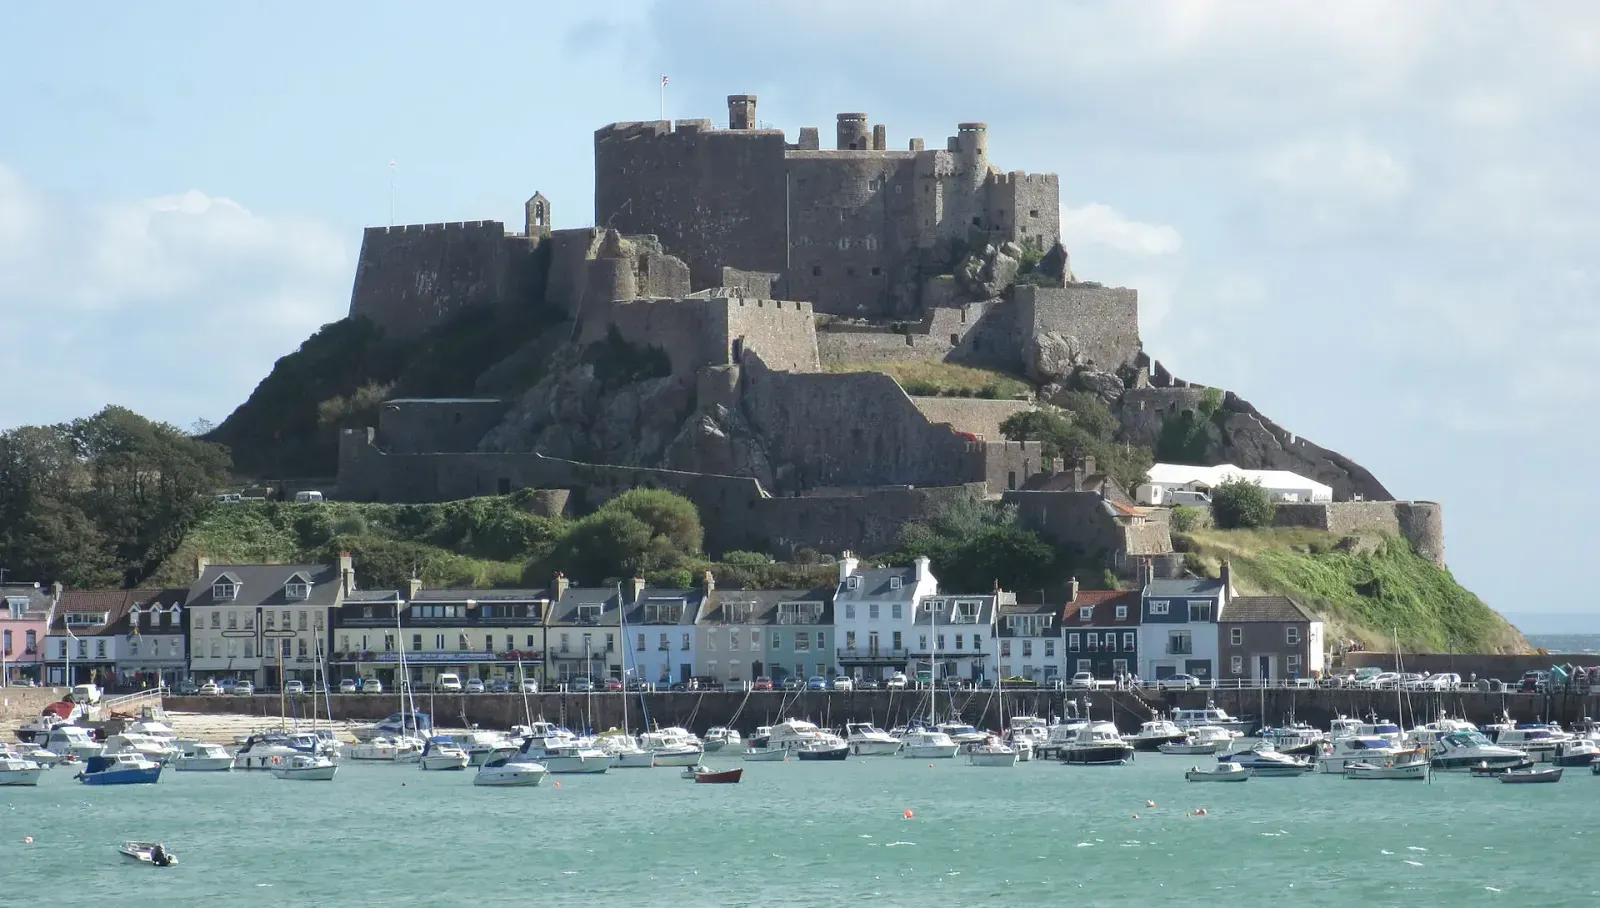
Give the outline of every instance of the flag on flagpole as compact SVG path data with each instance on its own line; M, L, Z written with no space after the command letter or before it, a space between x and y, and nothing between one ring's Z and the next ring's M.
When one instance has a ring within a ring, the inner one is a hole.
M666 86L670 82L669 78L666 74L662 74L661 79L661 84Z

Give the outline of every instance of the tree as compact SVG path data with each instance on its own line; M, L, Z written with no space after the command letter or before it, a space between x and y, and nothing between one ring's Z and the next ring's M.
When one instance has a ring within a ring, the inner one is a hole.
M1000 432L1008 439L1016 441L1039 441L1045 458L1060 457L1070 464L1093 456L1099 469L1104 471L1126 490L1131 490L1144 482L1155 460L1148 448L1112 441L1118 423L1103 401L1096 395L1086 392L1071 392L1066 396L1067 410L1043 407L1014 414L1001 423Z
M670 548L685 556L700 554L703 541L703 529L697 508L688 499L665 490L645 489L633 489L606 503L600 510L604 512L629 514L640 520L650 528L654 536L662 537Z
M971 591L988 590L997 582L1007 589L1040 589L1053 583L1061 573L1056 551L1033 532L1017 523L1015 508L962 498L947 504L927 520L904 526L896 559L903 562L922 556L928 557L943 589Z
M1222 529L1255 528L1272 526L1276 507L1269 494L1258 482L1235 477L1212 488L1212 514L1215 525Z

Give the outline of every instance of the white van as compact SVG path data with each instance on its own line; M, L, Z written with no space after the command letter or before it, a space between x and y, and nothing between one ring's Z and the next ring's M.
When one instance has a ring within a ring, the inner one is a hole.
M313 490L297 492L294 499L296 503L314 503L324 501L324 495L319 491Z
M1188 490L1166 490L1164 503L1173 506L1185 505L1196 506L1210 506L1212 499L1205 493Z
M440 673L436 678L434 683L435 689L441 692L461 692L463 688L462 683L458 675L453 673Z
M72 702L83 704L98 704L102 697L102 689L93 684L81 684L72 688L70 695Z
M223 493L217 495L216 499L219 503L226 504L239 504L243 502L243 498L241 494L237 493Z

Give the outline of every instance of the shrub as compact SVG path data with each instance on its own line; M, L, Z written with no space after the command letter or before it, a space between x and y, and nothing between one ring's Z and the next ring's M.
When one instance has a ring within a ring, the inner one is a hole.
M1216 486L1212 491L1212 516L1217 527L1224 529L1255 528L1270 527L1273 523L1276 507L1267 491L1256 481L1234 478Z
M1179 506L1172 509L1170 516L1171 529L1178 532L1189 532L1197 527L1201 513L1198 509L1183 506Z

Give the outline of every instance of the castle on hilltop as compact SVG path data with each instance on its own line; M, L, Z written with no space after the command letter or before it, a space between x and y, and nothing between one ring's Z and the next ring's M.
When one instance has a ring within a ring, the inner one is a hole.
M527 201L520 233L493 221L368 228L364 235L349 309L400 341L421 338L474 311L539 311L561 327L529 341L509 373L541 376L513 398L389 401L374 427L342 432L337 494L351 500L429 501L539 489L559 508L583 509L638 485L675 489L700 505L710 549L884 551L903 525L958 497L1008 498L1032 526L1122 571L1152 559L1167 572L1182 568L1161 514L1140 511L1092 467L1047 462L1038 443L1006 441L998 428L1006 418L1036 406L1032 394L1010 399L913 395L878 368L885 363L954 363L1027 376L1047 402L1077 387L1100 394L1141 442L1178 411L1194 416L1200 394L1144 355L1139 334L1137 292L1077 280L1060 239L1058 177L1000 170L989 162L986 124L963 122L940 150L911 138L905 150L889 150L886 129L859 113L838 114L834 149L823 150L816 127L801 128L797 141L757 124L755 95L730 95L726 129L698 120L614 123L595 131L595 227L557 228L551 199L537 192ZM1341 498L1389 499L1374 477L1343 457L1290 435L1229 394L1225 405L1228 437L1250 449L1237 462L1297 470L1330 485Z

